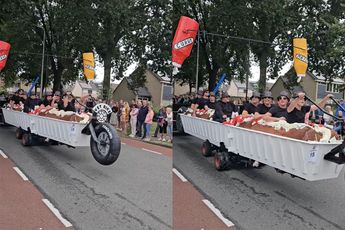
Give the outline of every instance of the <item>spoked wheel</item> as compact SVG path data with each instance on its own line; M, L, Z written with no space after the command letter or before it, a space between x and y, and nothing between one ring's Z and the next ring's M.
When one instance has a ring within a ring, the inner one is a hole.
M32 135L29 133L23 133L22 137L21 142L23 146L31 146L32 144Z
M214 158L214 165L216 169L216 170L221 171L229 169L230 167L231 162L229 156L227 152L216 152Z
M204 142L203 142L201 151L203 156L207 157L212 155L212 144L207 140Z
M117 159L120 153L121 147L121 141L116 132L114 128L110 125L106 123L102 124L100 124L95 127L95 132L97 137L97 141L93 140L91 136L90 142L91 150L92 154L96 161L103 165L109 165L115 162Z
M17 139L22 139L23 133L23 131L20 127L16 129L16 133L15 134Z

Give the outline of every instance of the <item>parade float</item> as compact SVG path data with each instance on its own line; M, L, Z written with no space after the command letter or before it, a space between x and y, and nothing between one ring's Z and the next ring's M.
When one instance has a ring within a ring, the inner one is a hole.
M181 120L184 132L203 140L202 153L205 156L210 156L214 154L214 165L217 170L222 170L240 165L251 166L256 161L274 168L281 173L288 173L292 176L301 178L310 181L314 181L334 178L338 177L344 166L345 162L345 142L334 132L326 128L319 125L295 124L289 124L285 122L266 122L262 120L249 119L234 115L232 118L221 123L212 120L212 115L215 111L208 111L202 108L195 111L190 109L186 111L180 111L177 120ZM178 26L173 43L173 60L180 60L174 56L181 56L183 60L179 62L181 66L184 59L189 56L192 43L188 43L185 50L175 45L182 41L185 35L195 39L195 34L188 35L188 33L199 33L198 28L193 21L190 24L187 20L184 24L186 28L180 29ZM294 63L296 74L298 78L297 83L304 77L308 66L307 51L307 41L303 38L295 38L293 41ZM180 22L186 19L182 16ZM196 86L198 86L197 82L198 76L196 78ZM204 35L208 32L204 31ZM184 55L180 55L181 51ZM216 94L217 88L214 91Z
M24 146L30 146L39 143L43 143L62 144L71 147L78 147L85 146L91 148L91 152L95 160L103 165L109 165L115 162L119 156L121 148L121 141L114 127L108 123L109 117L112 111L109 105L101 103L91 108L79 103L75 97L76 104L78 103L92 113L79 113L60 110L50 106L38 106L33 110L28 113L23 113L23 104L6 104L2 109L2 115L5 123L17 127L16 136ZM93 53L83 53L83 57L84 75L87 80L93 80L95 75L94 70L94 58ZM0 40L0 72L5 66L10 48L10 44Z

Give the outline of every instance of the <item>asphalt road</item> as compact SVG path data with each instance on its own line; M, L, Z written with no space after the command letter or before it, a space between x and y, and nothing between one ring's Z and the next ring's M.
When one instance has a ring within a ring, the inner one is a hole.
M311 182L276 173L274 169L268 166L261 169L234 169L223 172L216 171L213 165L213 157L205 158L200 154L202 140L196 138L191 136L174 136L174 154L173 165L208 199L229 219L234 223L237 229L252 230L262 230L277 229L281 230L302 229L313 229L336 230L345 229L345 188L344 169L337 179Z
M41 146L23 147L15 137L15 129L11 127L0 127L0 146L14 162L38 188L60 211L64 217L70 221L75 229L89 230L140 229L172 229L172 174L171 169L172 157L161 155L128 145L122 145L122 150L118 160L112 166L102 166L93 159L89 148L69 148L65 146Z

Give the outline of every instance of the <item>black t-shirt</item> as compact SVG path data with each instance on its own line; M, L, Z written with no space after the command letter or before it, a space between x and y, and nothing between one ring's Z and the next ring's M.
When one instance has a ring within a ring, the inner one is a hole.
M208 101L207 104L206 104L209 109L215 109L216 102L212 102Z
M246 103L244 106L244 111L245 109L248 113L249 114L255 114L256 111L257 113L258 107L255 106L251 103Z
M259 104L258 107L257 112L260 114L266 114L268 111L269 113L269 111L272 107L273 106L269 107L268 107L263 104Z
M287 118L287 109L285 108L281 108L277 105L273 106L272 106L269 111L270 114L271 112L272 116L272 117L276 117L278 118L283 117Z
M196 103L198 105L198 109L204 109L204 106L207 105L208 99L201 98L197 98L195 101L195 105Z
M22 97L15 95L14 94L11 98L12 101L14 101L14 104L19 104L20 102L24 103L25 101L26 100Z
M58 104L58 108L59 110L70 111L75 112L75 108L71 102L68 102L67 106L65 107L64 108L64 104L62 100L61 100L56 104Z
M215 108L214 120L216 121L220 121L220 122L224 121L223 115L226 115L227 117L231 117L233 112L237 112L237 108L236 107L233 103L229 102L230 103L225 103L220 101L216 103Z
M289 113L287 113L287 122L290 123L304 123L305 121L305 114L310 111L311 106L303 106L302 105L301 110L296 109L298 108L294 108L294 110Z

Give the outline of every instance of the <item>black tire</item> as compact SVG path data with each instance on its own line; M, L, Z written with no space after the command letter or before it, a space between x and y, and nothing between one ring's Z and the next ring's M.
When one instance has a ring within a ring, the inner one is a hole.
M15 135L17 139L22 139L24 131L23 133L23 131L20 127L16 129L16 131Z
M208 157L212 155L212 144L207 140L205 141L204 141L202 145L201 152L203 156Z
M98 140L102 142L102 144L98 144L97 142L93 140L92 135L90 139L90 143L91 151L93 156L96 161L103 165L109 165L115 162L117 159L120 153L121 147L121 141L114 128L114 127L107 123L102 123L104 124L100 124L95 127L95 132L98 139Z
M214 158L214 165L217 171L221 171L229 169L231 164L230 158L228 153L226 152L216 152Z
M23 146L31 146L32 144L32 135L29 133L23 133L22 137L21 142Z

